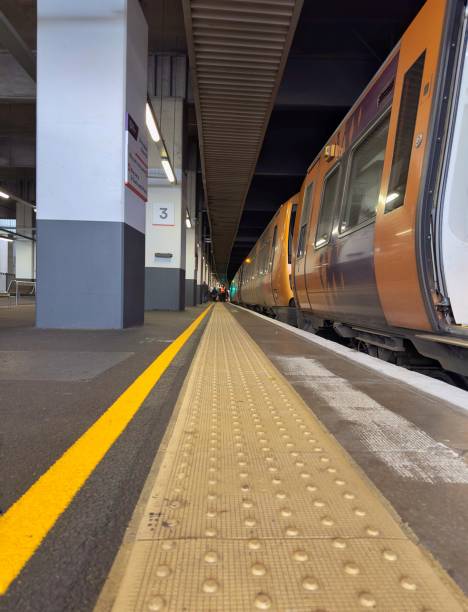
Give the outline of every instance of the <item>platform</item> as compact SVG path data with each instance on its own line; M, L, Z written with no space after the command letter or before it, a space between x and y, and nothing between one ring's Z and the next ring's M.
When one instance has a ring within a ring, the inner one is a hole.
M321 610L346 611L362 609L402 610L463 610L467 604L456 585L420 545L391 507L237 320L252 316L216 305L190 370L157 461L158 468L132 547L127 547L125 568L113 610L119 612L138 610ZM325 372L318 363L310 363L322 382L318 392L330 391L331 372ZM372 427L371 406L361 400L361 409L366 411ZM342 399L349 411L352 394Z
M441 399L412 384L402 369L400 380L355 361L356 354L336 352L334 345L232 305L217 304L176 312L147 312L145 326L124 331L45 331L33 328L33 308L0 311L1 344L2 508L0 523L1 610L93 610L97 612L147 610L334 610L438 611L467 610L468 576L468 415L459 400L468 396L440 382Z

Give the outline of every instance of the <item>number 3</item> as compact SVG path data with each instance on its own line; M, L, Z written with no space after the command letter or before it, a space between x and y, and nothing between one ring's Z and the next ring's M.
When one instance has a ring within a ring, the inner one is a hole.
M168 215L167 210L169 209L162 207L160 209L160 218L163 219L167 219Z

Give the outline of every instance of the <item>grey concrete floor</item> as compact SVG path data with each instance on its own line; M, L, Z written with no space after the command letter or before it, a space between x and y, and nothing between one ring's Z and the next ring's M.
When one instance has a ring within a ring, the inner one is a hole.
M338 440L393 506L402 519L463 590L468 594L468 413L454 407L442 398L437 399L366 368L297 336L265 320L231 306L230 310L328 429Z
M47 331L33 328L34 309L30 307L0 310L0 507L4 512L94 422L128 386L202 311L199 307L180 312L147 312L144 326L120 331ZM92 610L119 546L165 430L204 326L203 322L163 376L127 428L95 470L8 592L0 601L0 610L61 612Z

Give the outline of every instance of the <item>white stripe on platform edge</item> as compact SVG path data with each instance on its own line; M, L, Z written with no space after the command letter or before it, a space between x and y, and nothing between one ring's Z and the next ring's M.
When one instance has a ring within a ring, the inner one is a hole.
M349 381L336 375L325 367L317 359L302 357L278 356L273 358L292 379L311 389L336 413L349 424L362 446L399 475L403 479L434 484L439 483L468 484L468 466L459 454L441 442L438 442L404 417L389 410L365 393L353 387Z
M236 305L230 304L241 311L259 317L266 321L302 338L307 341L322 347L367 368L406 384L416 390L448 403L463 410L468 412L468 392L446 383L419 373L408 370L400 366L388 363L364 353L359 352L329 340L316 336L309 332L295 328L285 323Z

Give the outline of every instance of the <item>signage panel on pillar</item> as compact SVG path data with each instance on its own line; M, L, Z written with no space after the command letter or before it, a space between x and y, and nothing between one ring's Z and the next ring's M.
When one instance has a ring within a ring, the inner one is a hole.
M129 189L145 202L147 201L148 152L146 140L145 131L141 131L138 126L129 113L127 113L126 120L126 130L125 134L126 140L126 146L125 150L126 154L125 171L125 186Z
M168 226L175 226L175 211L174 202L159 202L153 204L153 225Z

